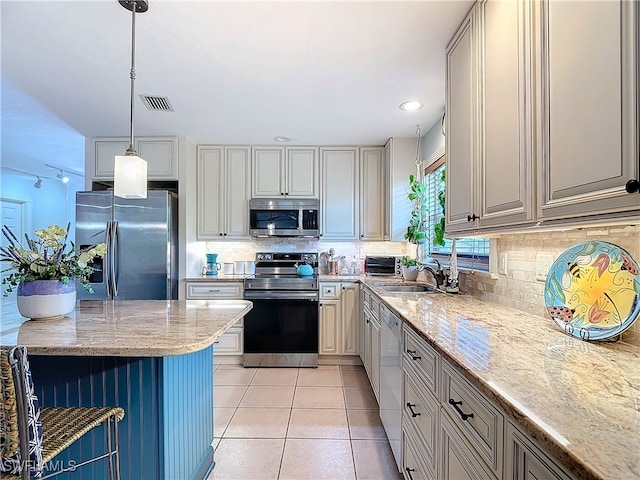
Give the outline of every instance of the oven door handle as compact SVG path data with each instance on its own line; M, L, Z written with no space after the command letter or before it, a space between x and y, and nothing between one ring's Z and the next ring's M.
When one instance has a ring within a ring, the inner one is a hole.
M275 290L265 291L264 290L258 291L245 290L244 294L244 298L248 300L254 299L267 300L301 300L318 301L319 296L317 291L279 291Z

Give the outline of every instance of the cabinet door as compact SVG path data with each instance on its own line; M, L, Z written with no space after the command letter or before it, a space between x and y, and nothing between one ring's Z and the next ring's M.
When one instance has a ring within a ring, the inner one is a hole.
M386 194L385 181L387 180L385 166L386 161L385 152L383 148L361 148L360 153L360 217L360 239L369 241L374 240L384 240L388 230L385 226L385 218L386 209L385 202Z
M373 390L377 400L379 401L380 375L380 324L372 315L371 320L371 374L370 379Z
M482 89L483 97L480 103L484 119L483 124L484 139L480 167L479 189L480 199L479 226L483 227L525 222L532 219L534 174L533 169L533 120L532 79L534 70L531 61L531 16L532 2L519 0L507 2L489 0L479 5L478 15L483 46L481 66L483 82Z
M541 73L542 123L539 127L542 132L538 216L545 219L562 218L637 209L640 202L639 194L627 194L624 187L627 181L640 178L638 106L638 2L618 1L580 2L544 1L541 10Z
M100 179L108 179L112 180L114 176L114 170L115 156L124 155L129 146L129 139L117 138L102 138L94 140L94 173L93 178Z
M568 480L573 478L561 468L552 460L533 441L510 422L509 421L507 429L507 449L505 473L505 478L516 480Z
M339 354L339 343L340 301L324 301L320 303L319 308L319 354Z
M473 226L469 218L480 213L475 211L477 186L476 177L476 168L478 156L478 132L480 127L478 119L477 43L476 12L475 6L466 18L447 48L446 53L446 189L446 228L447 232L469 228Z
M285 193L284 188L284 148L280 147L254 147L252 151L252 171L253 175L252 188L252 197L273 197L284 196Z
M318 148L300 147L290 148L286 148L286 171L285 196L305 198L318 198L319 179Z
M371 318L371 313L367 308L363 308L363 321L362 325L363 331L363 336L362 358L364 366L369 378L369 379L372 384L371 355L371 339L372 335Z
M147 161L148 179L165 179L178 180L178 146L176 137L140 137L135 140L135 147L139 156ZM116 155L124 155L129 146L129 139L121 137L101 138L94 139L94 174L92 178L114 180L114 164Z
M224 232L224 220L221 206L224 202L224 168L223 147L203 147L199 146L197 156L197 206L197 240L204 240L219 239Z
M350 355L359 355L359 288L357 283L342 283L341 308L341 354Z
M248 239L248 228L249 224L248 215L248 206L250 186L250 147L225 147L225 174L226 182L224 186L226 202L220 206L224 210L225 224L223 235L224 239Z
M148 171L147 175L149 179L178 179L178 146L175 138L139 138L136 143L139 156L146 160Z
M359 207L358 194L358 148L322 148L320 161L321 175L321 237L328 239L351 240L357 239Z

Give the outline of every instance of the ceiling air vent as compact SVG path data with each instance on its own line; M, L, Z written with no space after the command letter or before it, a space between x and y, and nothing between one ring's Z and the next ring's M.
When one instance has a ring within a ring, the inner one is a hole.
M166 111L170 112L174 111L167 97L163 97L144 95L141 94L140 97L145 105L149 110L156 111Z

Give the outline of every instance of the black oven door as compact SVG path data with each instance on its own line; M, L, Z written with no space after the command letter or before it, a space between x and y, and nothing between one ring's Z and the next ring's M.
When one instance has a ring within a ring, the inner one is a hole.
M306 299L251 299L254 308L244 317L244 353L318 353L318 301Z

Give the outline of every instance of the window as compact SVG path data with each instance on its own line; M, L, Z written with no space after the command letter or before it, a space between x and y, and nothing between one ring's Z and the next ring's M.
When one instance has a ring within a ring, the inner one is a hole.
M427 234L428 242L425 246L425 254L445 263L448 263L452 245L452 240L444 238L444 246L434 244L434 239L437 235L435 231L436 224L444 226L444 214L438 197L444 195L445 184L443 174L445 170L445 158L444 156L425 169L423 181L426 186L426 196L428 221ZM458 258L458 266L480 270L488 271L489 243L487 238L470 238L457 238L456 243L456 250Z

